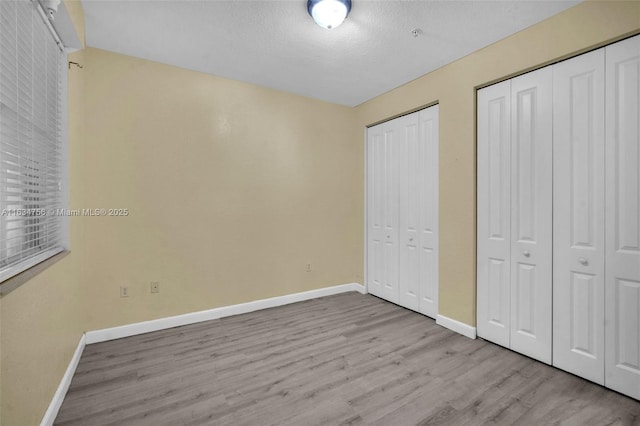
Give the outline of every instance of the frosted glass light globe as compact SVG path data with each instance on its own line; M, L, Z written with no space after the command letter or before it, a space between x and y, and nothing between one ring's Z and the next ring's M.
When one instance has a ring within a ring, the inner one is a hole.
M349 11L345 2L337 0L322 0L312 5L311 14L315 22L320 26L327 29L332 29L337 27L343 23Z

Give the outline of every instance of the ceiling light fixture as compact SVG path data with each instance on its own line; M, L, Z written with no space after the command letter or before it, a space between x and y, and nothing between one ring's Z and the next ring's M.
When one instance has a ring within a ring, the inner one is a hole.
M351 0L308 0L307 4L308 12L313 18L316 23L320 26L327 29L332 29L337 27L343 23L351 8Z

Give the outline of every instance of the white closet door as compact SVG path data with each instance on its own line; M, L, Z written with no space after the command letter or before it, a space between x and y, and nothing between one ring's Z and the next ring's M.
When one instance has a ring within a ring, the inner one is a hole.
M438 233L438 105L369 128L367 132L367 235L367 282L369 291L373 294L435 318L438 310Z
M605 366L605 385L640 400L640 137L639 133L640 113L640 35L610 46L606 47L606 230L605 337L606 341Z
M511 185L511 323L510 343L512 349L544 362L551 363L552 325L552 125L552 68L548 67L511 79L511 111L512 117L511 154L512 158Z
M438 213L438 105L394 120L403 135L399 140L400 154L400 293L399 305L415 310L432 317L437 316L438 304L438 286L437 235Z
M421 195L419 200L420 260L420 295L419 312L436 319L438 312L438 297L439 275L438 271L439 255L438 243L439 239L439 187L438 183L439 169L439 106L436 105L418 112L420 141L417 154L420 160L421 167L417 189Z
M399 145L396 139L400 137L400 133L399 129L389 126L385 131L385 148L384 161L385 165L384 192L384 236L385 278L382 289L382 297L393 302L398 302L399 292L398 283L399 275L398 270L399 254L398 241L399 227L398 223L399 219L399 205L398 200L399 180L399 160L398 155Z
M387 122L368 129L367 134L367 189L368 193L367 202L368 222L367 249L367 290L373 294L395 302L398 300L398 246L397 242L398 226L398 167L397 157L398 145L395 140L399 135Z
M383 226L384 218L383 198L384 158L384 125L379 125L367 129L367 250L367 289L369 293L379 296L382 294L384 249Z
M509 348L510 338L510 259L511 242L510 215L511 195L510 191L511 167L511 81L506 81L478 91L478 117L477 222L477 335Z
M560 63L553 67L553 115L554 172L553 239L553 365L598 383L604 384L604 155L604 48Z
M419 132L418 112L392 120L403 134L399 141L400 163L400 241L399 304L410 309L418 311L420 303L421 264L422 252L420 241L420 203L423 196L420 177L423 173L423 165L419 154L421 142Z

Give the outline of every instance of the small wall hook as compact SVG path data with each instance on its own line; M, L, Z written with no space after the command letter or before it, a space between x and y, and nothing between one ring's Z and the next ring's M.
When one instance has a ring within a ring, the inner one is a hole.
M70 61L68 63L68 67L70 70L71 66L71 65L75 65L77 67L81 69L83 68L83 65L80 64L76 62Z

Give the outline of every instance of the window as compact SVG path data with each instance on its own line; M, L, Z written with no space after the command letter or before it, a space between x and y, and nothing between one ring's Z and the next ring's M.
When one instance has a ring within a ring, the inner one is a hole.
M64 55L44 20L44 15L37 1L13 0L0 0L0 282L23 271L63 250L65 245L64 218L58 214L64 199L62 188L66 164L65 149L63 145L61 105L65 59Z

